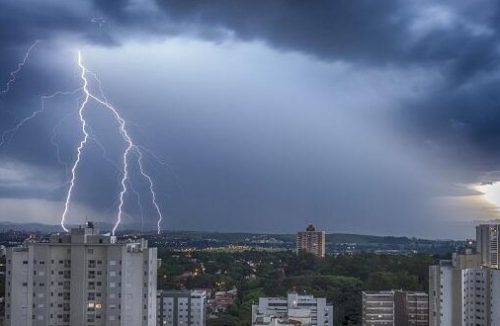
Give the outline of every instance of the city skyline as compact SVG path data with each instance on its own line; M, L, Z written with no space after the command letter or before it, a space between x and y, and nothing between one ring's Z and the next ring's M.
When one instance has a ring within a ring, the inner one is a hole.
M154 182L159 208L152 203L149 184L134 168L123 206L123 222L154 229L158 222L157 210L165 212L162 230L190 230L294 233L310 223L329 232L463 239L473 237L473 224L499 218L500 180L498 146L500 97L498 37L500 5L492 1L406 4L391 0L382 4L320 1L313 6L288 1L243 3L236 9L226 0L210 4L172 0L81 1L71 4L60 0L22 1L0 3L0 133L0 222L58 224L63 214L70 172L82 134L76 110L83 100L81 91L50 98L56 91L71 92L81 87L77 50L81 51L87 68L101 78L91 89L117 108L126 121L131 136L143 150L145 168ZM116 221L122 182L121 159L124 146L112 117L92 102L87 109L93 141L85 150L67 219L71 226L89 219L113 225ZM9 131L43 105L46 110L15 132Z

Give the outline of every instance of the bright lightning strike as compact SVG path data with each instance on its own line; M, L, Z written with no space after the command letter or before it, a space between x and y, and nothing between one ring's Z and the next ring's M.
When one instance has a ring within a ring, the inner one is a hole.
M41 105L39 109L34 111L28 116L19 121L14 127L4 131L1 135L0 140L0 148L9 140L10 140L19 129L28 122L37 117L37 116L45 111L45 102L50 99L52 99L58 96L65 95L74 95L82 89L78 88L78 89L71 91L58 91L50 95L41 96Z
M69 167L67 162L63 160L61 155L61 151L58 141L57 143L58 130L64 123L67 118L68 118L70 114L75 114L80 106L81 100L82 99L78 99L77 103L77 107L75 111L73 113L72 111L67 114L61 119L59 120L57 124L53 127L52 132L50 139L50 143L52 144L55 149L55 154L57 162L65 169L65 179L67 180L64 184L64 186L68 184L69 176Z
M99 140L95 135L91 135L92 140L102 152L102 157L111 165L121 174L120 167L109 157L105 147ZM133 182L129 182L128 185L130 190L133 192L137 199L137 205L138 205L141 218L141 232L143 232L144 226L144 209L143 207L140 193L137 191L133 185ZM99 86L101 90L101 95L104 99L105 97L101 87ZM140 167L142 170L142 162L141 163ZM142 153L140 159L142 161ZM156 204L154 208L158 207Z
M14 71L10 72L10 77L5 86L1 91L0 89L0 94L4 94L8 92L9 92L11 86L16 80L16 75L21 71L23 67L26 63L33 49L41 42L40 40L36 40L28 49L26 52L24 57L22 61L18 63L17 67Z
M85 146L89 137L89 134L86 128L87 123L84 117L84 112L86 105L89 101L90 97L90 94L88 90L88 83L85 74L85 68L82 63L82 60L80 52L78 52L78 65L81 69L81 73L80 77L84 86L82 88L85 94L84 98L79 108L78 113L81 125L82 131L84 136L77 148L77 156L75 161L71 169L71 175L70 184L69 188L67 192L63 214L62 214L60 223L63 230L67 232L69 231L65 226L65 220L67 216L69 209L69 205L71 201L72 196L72 192L75 186L76 174L81 158L82 153Z
M157 230L158 234L160 234L161 228L161 223L163 218L162 213L157 202L156 196L156 192L154 190L154 185L151 177L146 173L145 173L142 161L143 155L141 151L140 151L138 147L135 147L138 157L138 164L141 175L148 181L149 189L152 197L152 201L157 213L159 218L157 222Z
M128 132L126 122L121 116L116 108L109 103L104 95L100 86L100 81L95 74L89 71L83 64L80 50L78 53L78 65L81 70L81 78L83 85L82 89L85 94L85 97L79 109L80 122L84 136L77 149L77 157L71 170L70 186L67 193L64 211L61 218L61 226L65 231L69 231L65 226L65 222L68 212L73 190L76 182L76 173L80 163L83 150L89 138L89 132L87 129L87 122L84 116L84 111L87 104L91 99L103 106L111 112L118 124L119 132L126 144L126 147L122 155L122 177L120 182L121 188L119 195L118 211L115 223L112 230L113 236L122 220L124 214L125 196L127 194L130 175L129 168L129 160L132 153L137 153L137 163L139 167L141 175L147 180L152 197L153 204L158 214L157 231L160 233L163 216L157 202L156 195L152 178L144 171L142 160L142 153L139 146L134 143ZM102 99L91 92L88 87L87 73L91 73L98 82Z

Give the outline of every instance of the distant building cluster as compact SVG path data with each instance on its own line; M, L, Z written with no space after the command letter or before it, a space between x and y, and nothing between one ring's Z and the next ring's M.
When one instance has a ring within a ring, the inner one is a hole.
M500 281L499 258L499 238L500 224L483 224L476 227L476 251L469 249L462 253L454 253L452 260L441 260L438 265L429 267L430 326L449 326L460 325L489 326L500 325Z
M144 239L120 240L108 234L100 234L91 222L67 233L57 233L38 241L29 237L23 245L6 249L5 290L5 326L71 326L75 325L98 326L205 326L208 319L216 317L234 304L237 299L237 289L213 292L209 289L157 291L157 269L159 265L156 248L150 248ZM429 293L402 290L362 291L361 326L491 326L500 325L500 224L483 224L476 227L476 247L454 253L451 260L442 260L429 268ZM287 297L261 297L252 305L251 326L334 326L334 306L327 299L295 292L288 292ZM309 225L305 231L297 233L296 244L298 253L308 253L321 257L325 257L325 231L316 231L314 225ZM201 266L180 276L189 278L205 268Z
M328 304L325 298L316 298L310 295L301 295L292 291L286 298L266 297L259 298L258 304L252 305L252 325L264 325L268 326L289 325L333 326L333 306Z
M319 257L325 257L325 231L316 231L315 226L310 224L305 231L298 232L296 238L296 250L298 254L303 253L309 253Z

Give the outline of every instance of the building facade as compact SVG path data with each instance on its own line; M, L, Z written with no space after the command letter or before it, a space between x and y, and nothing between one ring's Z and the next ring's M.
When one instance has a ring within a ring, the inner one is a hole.
M225 291L216 291L212 299L207 299L207 305L211 313L216 313L224 312L233 305L237 298L238 293L236 288Z
M481 261L481 265L487 267L492 268L499 269L500 259L499 241L500 229L500 224L481 224L476 227L476 252L480 255Z
M430 293L430 326L437 326L467 325L481 326L500 325L500 270L478 266L474 267L458 268L450 261L441 261L439 265L430 267L429 281Z
M374 292L362 291L362 326L383 325L394 325L394 293L391 291L382 291Z
M429 292L430 326L467 326L471 325L478 326L500 326L500 270L494 267L498 265L497 241L496 234L498 229L497 225L481 225L476 228L477 242L477 254L469 250L462 254L454 254L452 260L441 260L438 265L430 266L429 271Z
M157 257L156 248L148 248L146 240L139 240L120 242L113 236L100 234L91 222L82 227L74 229L69 233L53 234L47 242L27 241L23 247L8 249L6 259L6 306L5 312L6 326L72 326L76 325L95 326L101 325L112 326L156 326L156 291Z
M428 297L427 293L408 291L393 290L389 291L362 291L362 326L376 326L380 325L393 326L429 326L429 314Z
M161 326L165 325L170 326L187 325L202 326L206 325L206 306L207 298L206 291L202 290L195 290L191 291L159 291L157 294L157 325Z
M298 232L296 238L296 250L298 254L303 253L310 253L315 255L319 257L325 257L325 231L317 231L313 225L309 225L306 229L306 231Z
M309 324L303 323L299 321L290 320L286 318L281 318L273 316L265 316L267 317L262 317L257 320L253 323L253 326L302 326L311 325Z
M310 295L301 295L294 293L288 293L287 298L268 297L260 298L258 304L252 306L252 325L274 325L274 323L281 324L280 323L296 325L327 326L333 326L333 306L328 304L325 298L315 298Z

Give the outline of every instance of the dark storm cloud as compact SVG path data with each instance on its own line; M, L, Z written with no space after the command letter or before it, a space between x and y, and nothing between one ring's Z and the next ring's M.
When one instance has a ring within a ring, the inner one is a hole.
M234 1L228 0L204 1L158 0L159 5L163 8L171 20L199 29L220 28L233 32L237 38L245 40L262 40L276 48L307 53L325 60L340 60L371 66L395 65L405 67L419 66L434 69L443 76L443 84L431 96L401 105L407 108L398 114L399 121L405 128L416 132L417 139L431 140L443 149L443 154L449 151L452 158L458 158L476 171L498 167L498 157L500 145L500 100L499 96L500 82L498 76L500 59L499 50L500 4L492 1L482 1L472 4L456 2L442 2L433 10L434 2L422 2L414 5L399 1L316 1L312 3L303 1ZM483 158L488 161L479 163Z
M202 1L158 0L159 4L173 21L181 22L192 28L221 28L233 32L237 38L245 40L262 40L276 48L307 53L325 60L340 60L371 66L395 65L405 67L419 66L434 69L443 76L443 83L427 97L401 105L406 108L396 115L403 128L412 130L418 140L439 144L442 155L446 154L478 172L498 167L500 142L499 53L500 45L498 36L500 7L497 2L483 1L472 6L456 2L439 3L443 6L433 9L434 4L429 2L413 5L399 1L317 1L313 3L301 1L261 1L235 2L230 0Z
M413 134L419 141L420 145L427 147L436 154L440 153L445 157L461 163L470 168L470 173L474 175L486 171L498 169L500 153L500 78L488 74L487 81L476 80L462 87L440 89L426 98L414 102L406 103L406 107L397 113L397 121L406 129L406 133ZM499 71L492 71L492 75L497 75ZM471 180L470 176L464 180Z
M434 70L441 80L437 87L419 98L396 104L399 110L392 114L403 135L411 135L430 153L449 159L460 159L454 166L473 168L474 173L467 172L457 177L460 181L473 179L475 174L497 168L500 144L499 47L500 5L493 1L462 2L456 1L410 3L402 1L348 1L255 0L251 1L219 0L208 1L182 0L133 1L127 0L61 1L3 1L0 5L0 76L8 76L33 40L40 39L44 41L39 50L47 51L57 41L84 42L108 46L124 45L128 40L177 36L198 37L216 42L226 38L247 41L259 41L282 52L297 52L323 62L345 62L359 69L417 69ZM25 71L25 77L13 91L0 100L0 129L7 129L25 112L38 105L38 96L47 93L47 88L54 89L72 83L64 73L47 69L43 60L34 55ZM3 157L23 160L43 167L56 166L51 145L40 137L33 146L31 138L49 130L52 116L48 116L44 124L18 136L17 145L0 150ZM78 193L79 201L102 210L113 201L116 186L112 179L116 177L108 166L93 160L96 173L83 174L83 188L90 188L96 178L110 181L100 184L98 191ZM288 204L276 194L288 193L286 181L276 187L265 196L276 200L251 204L233 196L245 197L259 191L246 175L237 180L248 190L235 189L219 194L219 203L229 197L257 215L260 203L276 213ZM12 188L5 184L0 187L0 198L60 198L60 190L43 192L44 187L33 189L24 183ZM310 202L315 203L320 211L336 209L345 217L359 204L350 202L344 194L336 194L334 205L325 203L332 198L319 197L320 187L312 186ZM198 199L206 206L214 205L214 199L203 197L219 179L217 174L206 178ZM369 188L391 177L385 171L365 190L364 199L372 198L376 190ZM402 182L388 186L387 192L403 193L406 185ZM404 208L394 203L384 213L396 215ZM321 175L299 182L321 184ZM18 110L13 117L2 110L17 105ZM74 140L61 146L70 156ZM221 167L237 176L241 167ZM415 193L404 194L405 204L410 205ZM357 183L349 186L350 192L363 191ZM339 190L329 184L325 189L332 194ZM224 215L223 209L214 208L214 214ZM383 202L387 198L381 194L377 201ZM357 89L352 89L352 97L357 96ZM293 210L301 211L299 203ZM201 172L196 179L204 179Z
M340 60L359 62L380 66L387 64L447 64L457 78L462 78L497 65L496 46L496 34L480 30L489 28L496 29L494 17L487 16L486 12L498 10L493 3L481 2L482 6L474 6L475 15L470 15L470 7L464 8L449 2L443 4L443 15L454 15L447 18L440 17L441 12L435 13L436 17L429 17L433 12L425 10L434 3L422 2L415 4L394 0L384 1L331 1L325 0L310 2L295 0L267 1L263 0L249 1L216 0L211 1L157 0L159 5L171 20L199 30L221 28L230 31L243 40L262 40L274 47L311 54L327 60ZM441 19L449 19L448 26L439 26ZM421 26L424 31L418 31L419 25L438 25L436 26Z
M213 1L157 0L157 4L166 14L165 24L183 26L176 32L197 33L205 37L221 38L228 34L242 40L261 40L273 47L287 51L296 51L312 55L327 61L340 60L370 66L395 65L405 67L429 67L438 71L443 77L443 85L428 97L415 102L402 104L412 109L402 111L400 117L404 126L419 133L418 137L429 138L458 152L465 146L470 146L472 153L461 151L462 155L472 154L489 157L493 161L486 165L491 167L496 164L492 158L499 146L500 123L498 98L499 80L494 77L499 71L499 53L500 3L493 1L482 1L472 4L456 2L441 2L438 7L434 2L422 2L414 4L398 1L322 1L308 2L295 0L249 1L217 0ZM107 4L107 10L115 16L125 16L123 9L127 3L123 1L115 1Z
M489 70L498 66L497 44L498 15L498 3L487 1L480 1L472 7L452 2L439 3L443 13L428 11L435 4L425 1L415 4L392 0L379 2L366 0L358 1L332 1L324 0L308 2L298 0L248 1L217 0L213 1L175 0L155 0L163 15L150 9L142 10L142 6L155 4L148 1L114 0L104 1L94 0L68 4L62 1L35 1L4 2L0 17L0 37L4 44L25 44L35 39L50 39L66 33L78 36L103 44L112 44L147 32L167 36L171 34L196 33L201 36L221 38L233 36L242 40L261 40L278 49L296 51L316 56L325 60L341 60L379 66L390 64L410 65L415 64L445 65L440 67L448 70L454 79L463 80L479 72ZM438 15L450 15L444 18Z
M403 8L398 1L385 1L381 2L365 1L321 1L309 2L293 0L263 1L237 1L223 0L209 1L158 0L159 5L164 9L170 19L202 28L215 28L220 27L234 32L238 38L246 40L265 40L272 46L309 53L329 59L336 58L367 59L371 61L385 61L401 52L400 44L404 41L402 33L393 33L405 28Z

